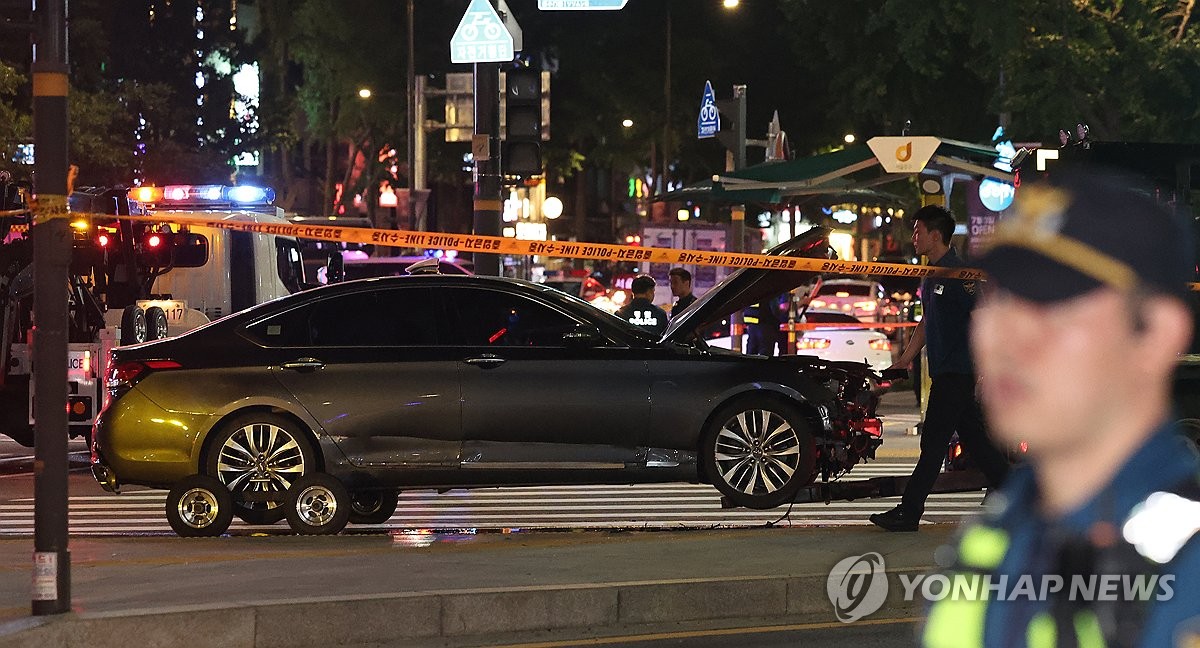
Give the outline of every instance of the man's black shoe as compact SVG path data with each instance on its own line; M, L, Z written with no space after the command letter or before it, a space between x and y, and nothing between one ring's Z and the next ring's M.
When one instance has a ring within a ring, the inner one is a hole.
M919 516L915 516L898 507L883 513L872 514L868 519L874 524L886 530L896 532L914 532L918 530Z

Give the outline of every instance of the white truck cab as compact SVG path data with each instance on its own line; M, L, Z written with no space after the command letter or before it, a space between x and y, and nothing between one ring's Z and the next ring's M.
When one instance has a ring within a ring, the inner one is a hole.
M298 241L287 236L236 231L199 224L211 220L287 225L281 209L273 206L273 191L256 187L205 185L174 185L123 190L84 188L72 194L68 207L77 214L72 223L75 237L71 271L72 300L68 367L70 436L88 435L102 401L109 351L115 346L177 335L212 320L306 288ZM11 241L8 255L21 261L4 265L11 276L0 278L0 358L6 371L0 384L0 431L25 445L33 444L32 289L32 260L23 241ZM123 215L161 217L161 221L122 219Z

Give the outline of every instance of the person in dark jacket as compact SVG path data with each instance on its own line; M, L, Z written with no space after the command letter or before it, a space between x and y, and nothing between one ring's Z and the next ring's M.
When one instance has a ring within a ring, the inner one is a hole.
M655 280L650 275L639 275L631 282L631 291L633 295L633 300L617 311L615 315L635 325L661 336L665 332L668 321L668 316L664 310L654 305L652 301L654 297L656 284Z
M670 315L672 319L697 300L692 291L692 274L683 267L676 267L669 270L669 283L672 295L678 298L672 307Z

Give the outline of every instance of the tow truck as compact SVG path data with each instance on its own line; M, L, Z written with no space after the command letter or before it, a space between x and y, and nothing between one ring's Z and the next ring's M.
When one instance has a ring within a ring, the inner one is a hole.
M291 237L240 232L188 223L191 219L287 224L282 209L274 206L272 189L247 186L173 185L161 187L80 188L69 196L68 208L72 215L73 246L69 274L68 382L69 436L88 438L103 397L109 352L113 347L177 335L219 317L306 288L298 241ZM30 213L12 209L0 215L0 380L0 432L27 446L33 446L33 398L36 375L32 365L33 283L32 246L28 235ZM161 217L162 221L132 220L128 216Z

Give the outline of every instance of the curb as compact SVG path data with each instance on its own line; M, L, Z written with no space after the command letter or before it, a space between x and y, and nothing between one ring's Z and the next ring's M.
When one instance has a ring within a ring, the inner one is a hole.
M0 643L9 648L125 648L134 636L138 645L148 648L186 646L224 648L318 648L326 646L407 645L424 642L434 645L496 644L506 637L513 639L535 635L542 639L573 640L637 631L670 630L685 624L719 624L724 627L837 621L826 591L826 574L793 576L624 582L471 590L453 590L346 597L323 597L270 601L244 605L189 606L106 613L77 613L24 619L0 624ZM921 602L905 602L898 575L927 573L931 568L888 570L889 593L883 608L871 616L883 618L909 617L920 612Z

